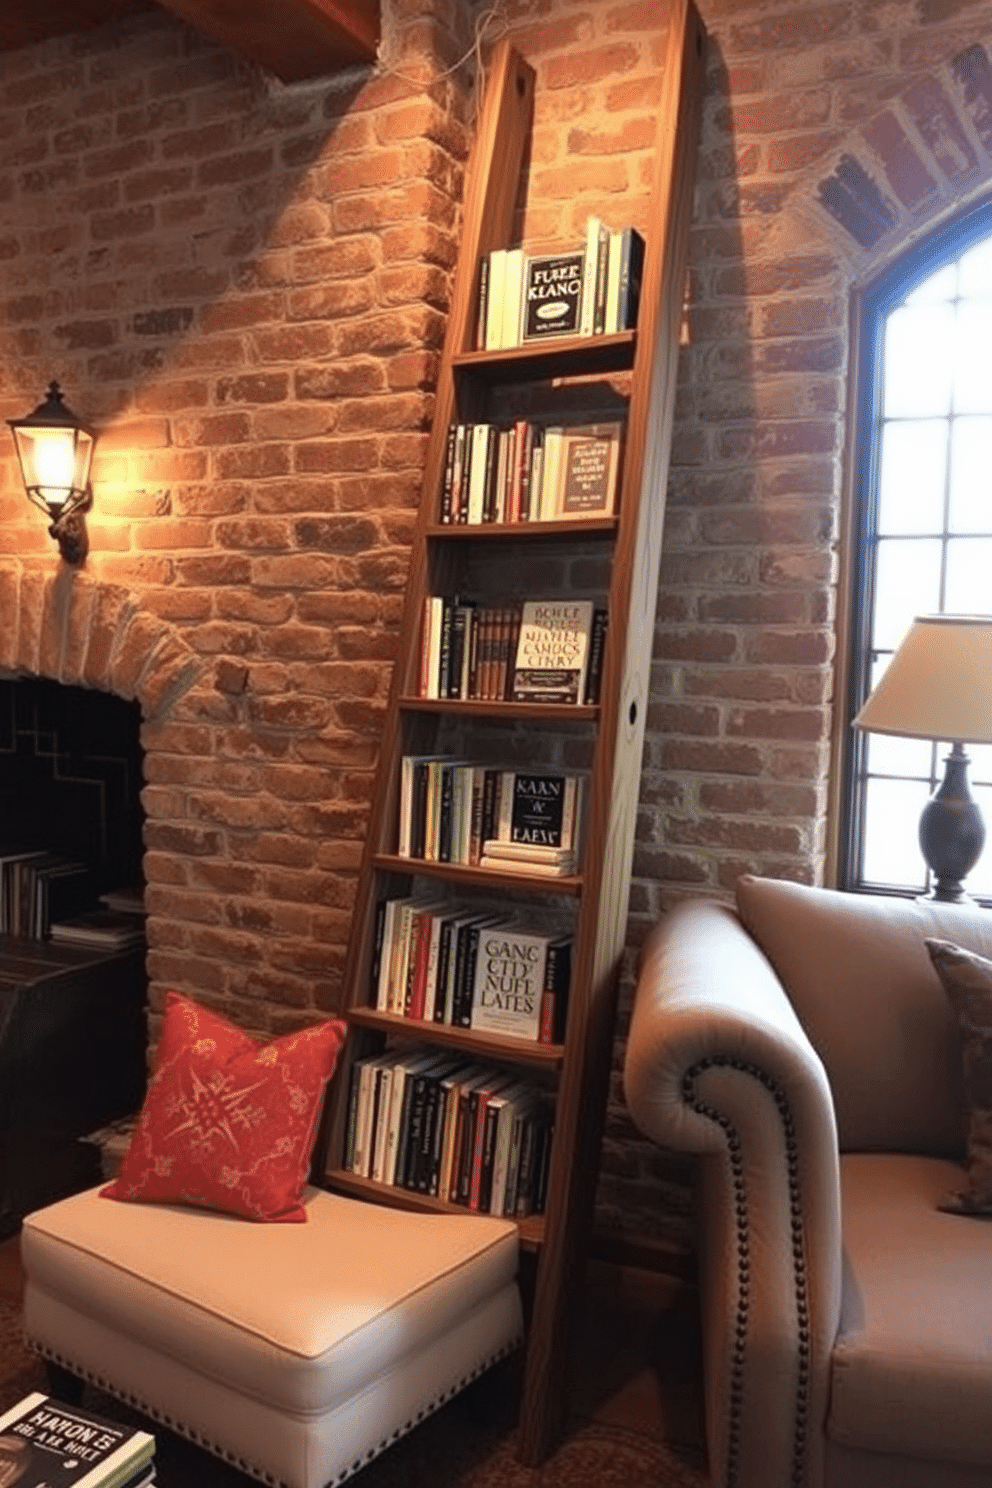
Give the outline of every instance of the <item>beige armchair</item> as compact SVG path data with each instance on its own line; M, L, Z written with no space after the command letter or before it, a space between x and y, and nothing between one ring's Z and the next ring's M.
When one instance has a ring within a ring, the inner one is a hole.
M714 1488L988 1488L992 1481L992 1221L942 1212L941 1198L963 1182L965 1120L958 1028L923 941L939 937L992 957L992 915L980 909L838 893L745 876L738 885L737 910L710 901L686 901L665 917L645 946L626 1056L625 1090L633 1120L655 1143L698 1156L698 1271L702 1317L707 1441Z

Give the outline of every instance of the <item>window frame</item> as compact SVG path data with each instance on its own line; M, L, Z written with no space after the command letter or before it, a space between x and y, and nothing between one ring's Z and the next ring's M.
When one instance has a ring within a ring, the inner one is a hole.
M842 507L835 661L834 708L827 843L826 882L850 892L916 897L919 888L863 884L858 879L864 823L865 793L857 788L865 772L868 736L850 724L869 694L874 571L871 557L876 536L878 506L883 356L886 318L915 287L992 233L992 196L991 192L904 249L880 269L868 283L851 293L847 417L848 437ZM943 773L936 743L931 754L932 790Z

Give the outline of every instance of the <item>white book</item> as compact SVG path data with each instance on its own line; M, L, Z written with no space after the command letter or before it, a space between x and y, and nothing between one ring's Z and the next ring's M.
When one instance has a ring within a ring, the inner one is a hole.
M619 328L619 292L621 261L623 250L621 230L610 232L609 239L604 333L609 334L616 333Z
M504 291L507 249L492 250L489 256L489 267L485 349L490 350L499 349L502 343Z
M392 1071L389 1106L386 1116L386 1136L383 1163L383 1183L393 1185L396 1180L396 1170L404 1094L407 1080L413 1075L428 1067L436 1057L432 1052L418 1054L411 1053L399 1055Z
M521 310L523 291L525 260L523 248L506 249L504 264L504 274L502 295L503 305L500 346L506 348L517 346L521 339Z
M396 952L396 921L403 903L410 902L397 898L386 900L384 911L382 941L379 954L379 970L376 992L376 1007L378 1011L391 1011L390 998L393 968Z
M494 433L493 426L487 423L474 424L472 431L472 436L467 517L467 524L474 525L482 523L488 461L489 445Z
M440 651L444 608L444 598L437 596L429 596L425 599L422 636L420 695L429 698L439 698Z
M606 239L607 230L599 216L591 215L587 218L582 283L582 294L579 329L580 336L593 335L600 254Z
M560 481L562 454L564 442L564 428L560 426L549 426L544 430L543 451L543 460L538 519L544 521L553 520L557 513L558 499L558 489Z
M374 1181L383 1182L383 1178L393 1067L391 1063L385 1063L378 1072L376 1092L376 1114L374 1136L370 1169L370 1176Z
M559 938L557 932L536 932L512 922L504 922L484 929L480 936L472 1002L471 1026L474 1030L509 1037L537 1041L539 1037L548 943Z
M358 1176L370 1177L372 1158L371 1144L374 1104L375 1078L384 1061L391 1057L388 1053L362 1060L356 1067L360 1070L357 1102L354 1151L352 1170Z

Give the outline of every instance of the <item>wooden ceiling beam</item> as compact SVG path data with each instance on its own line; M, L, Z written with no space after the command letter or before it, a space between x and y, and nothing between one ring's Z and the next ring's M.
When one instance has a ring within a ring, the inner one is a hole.
M207 35L231 47L288 83L322 76L347 66L375 61L380 35L380 0L158 0L164 7Z

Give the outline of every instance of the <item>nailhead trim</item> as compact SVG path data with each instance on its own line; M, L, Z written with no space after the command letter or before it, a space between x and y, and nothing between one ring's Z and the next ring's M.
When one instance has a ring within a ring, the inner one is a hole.
M271 1488L290 1488L285 1482L230 1451L157 1409L141 1397L118 1387L99 1374L87 1369L47 1345L28 1337L24 1340L34 1352L58 1364L74 1375L99 1388L168 1428ZM408 1419L329 1481L325 1488L336 1488L358 1472L400 1438L445 1404L499 1361L509 1356L519 1345L519 1339L487 1356L445 1391L440 1393Z
M737 1260L737 1297L730 1381L725 1488L735 1488L738 1481L745 1363L750 1304L749 1212L740 1137L729 1116L696 1095L695 1082L702 1073L713 1067L731 1068L755 1078L772 1096L782 1124L785 1142L794 1294L797 1319L797 1376L793 1431L793 1451L790 1481L792 1488L803 1488L809 1429L809 1394L811 1363L811 1335L808 1286L797 1143L792 1113L783 1091L766 1071L750 1062L725 1056L710 1056L695 1063L683 1074L681 1090L684 1102L699 1114L718 1124L726 1137L732 1178Z

